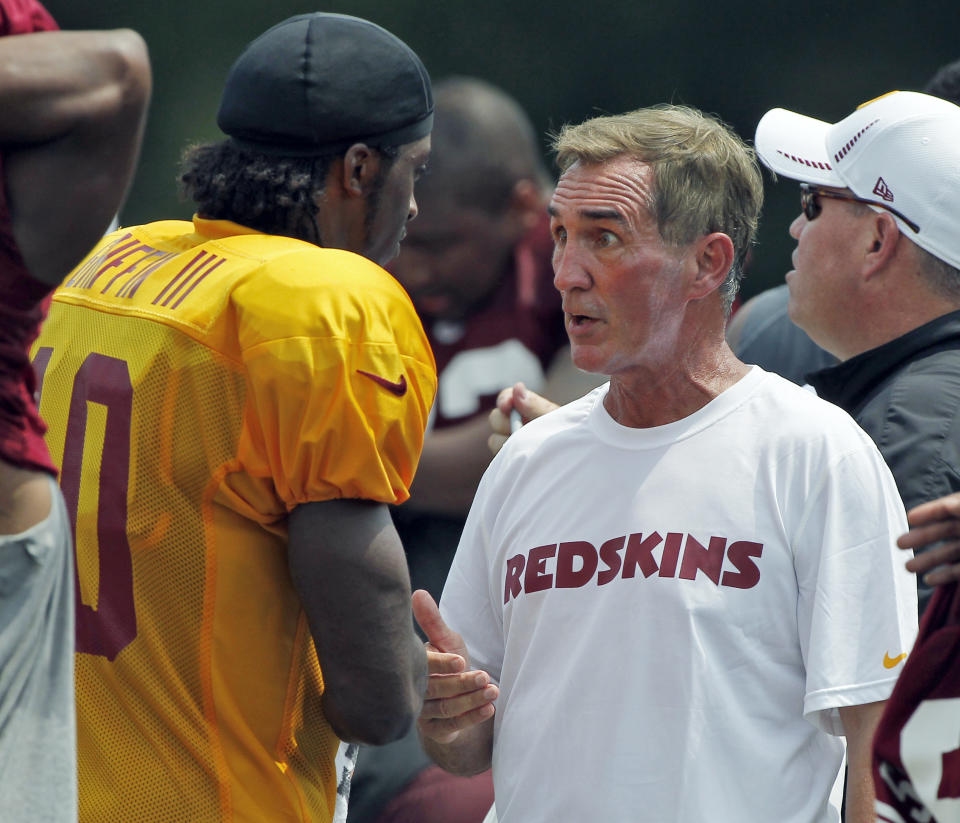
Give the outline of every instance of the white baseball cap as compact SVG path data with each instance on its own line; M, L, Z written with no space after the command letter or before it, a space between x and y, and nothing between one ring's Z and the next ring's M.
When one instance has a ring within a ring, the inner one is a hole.
M922 93L894 91L868 102L834 125L779 108L766 112L756 128L755 145L758 156L765 165L778 174L810 184L850 189L858 198L878 203L877 211L890 210L905 236L949 265L960 268L960 107L947 101ZM915 223L920 231L914 231L900 215Z

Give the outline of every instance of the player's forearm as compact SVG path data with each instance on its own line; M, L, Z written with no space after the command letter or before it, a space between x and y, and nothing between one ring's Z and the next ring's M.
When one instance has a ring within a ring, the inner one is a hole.
M868 746L865 758L862 753L849 753L847 789L845 816L846 823L873 823L875 819L875 794L870 766L869 748Z
M420 711L426 687L426 651L414 633L410 605L410 584L403 549L384 504L358 500L333 500L296 506L288 520L289 542L288 551L292 578L308 618L324 680L323 708L333 729L343 740L380 745L402 737Z
M373 666L366 672L357 672L358 679L351 682L325 682L323 701L325 715L340 739L370 745L383 745L400 738L410 729L422 706L426 677L426 662L423 644L412 634L405 646L407 654L390 654L392 659L383 666Z
M325 681L324 707L333 727L342 740L382 746L401 737L408 731L421 710L426 689L427 660L424 646L414 632L409 604L409 584L398 568L395 576L376 564L366 567L365 585L354 584L352 602L355 606L338 619L325 621L314 633Z
M848 771L845 816L847 823L872 823L875 819L875 810L874 805L875 795L872 777L872 745L874 734L884 706L884 701L858 706L844 707L839 710L844 725L847 744L847 764Z
M440 743L421 734L421 739L424 749L434 762L446 771L459 776L471 776L491 768L492 756L494 719L492 718L462 731L450 743Z

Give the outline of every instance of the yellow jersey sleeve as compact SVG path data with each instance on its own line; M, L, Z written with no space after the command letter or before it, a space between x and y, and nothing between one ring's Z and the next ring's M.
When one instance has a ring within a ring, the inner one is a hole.
M424 432L436 389L434 358L410 299L394 279L374 263L346 251L324 250L322 270L317 268L318 255L312 250L286 255L233 290L232 299L246 382L246 402L238 449L238 472L225 478L226 489L267 515L281 516L300 503L338 498L358 498L393 504L406 501L423 443ZM263 511L264 491L249 487L259 479L270 482L274 496L284 504L284 511Z

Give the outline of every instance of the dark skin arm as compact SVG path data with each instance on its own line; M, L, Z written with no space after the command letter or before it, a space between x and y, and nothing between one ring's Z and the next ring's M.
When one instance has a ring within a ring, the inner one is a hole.
M900 548L911 549L921 552L905 564L907 569L920 575L928 585L937 585L960 580L960 493L954 493L920 505L908 511L909 531L900 537L897 542ZM932 544L940 544L927 549Z
M324 679L323 707L329 723L342 740L380 746L404 735L420 711L426 687L426 654L413 629L410 608L410 585L404 552L386 505L362 500L336 500L301 504L289 514L289 562L292 578L307 616Z
M45 32L0 38L0 143L3 153L4 177L14 236L29 271L37 280L56 286L100 238L121 205L135 170L151 87L151 77L146 47L141 37L130 29L113 31Z
M4 190L11 217L11 230L31 276L50 286L56 285L99 239L119 207L130 182L139 149L152 82L146 47L139 35L123 30L108 32L52 32L0 37L0 148ZM44 519L51 508L46 474L0 462L0 534L20 533Z

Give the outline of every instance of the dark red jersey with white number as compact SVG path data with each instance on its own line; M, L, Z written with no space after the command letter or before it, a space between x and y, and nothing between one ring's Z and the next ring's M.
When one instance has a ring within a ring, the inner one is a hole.
M532 390L540 389L549 366L555 356L568 342L564 326L560 295L554 287L551 259L553 244L548 221L544 220L525 235L514 251L514 265L484 304L463 321L437 321L424 323L436 359L439 382L434 424L437 429L462 423L480 413L486 414L494 407L497 394L505 386L522 380Z
M874 742L873 770L876 793L876 809L878 823L946 823L960 820L960 591L956 583L937 588L923 617L916 642L882 716Z

